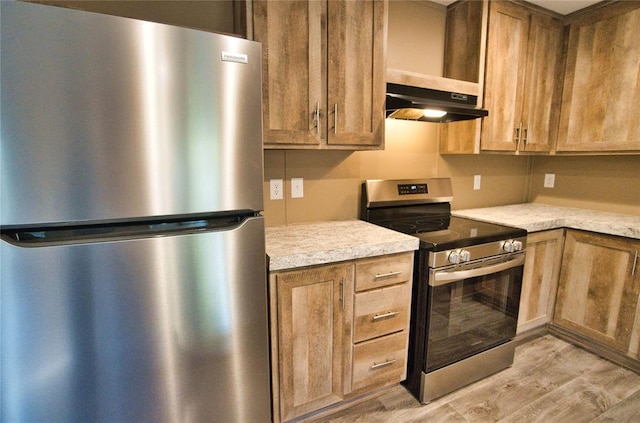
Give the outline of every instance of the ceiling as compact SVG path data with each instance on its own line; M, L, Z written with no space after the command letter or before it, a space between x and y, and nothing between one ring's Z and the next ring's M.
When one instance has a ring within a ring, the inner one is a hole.
M526 0L529 2L564 15L568 14L596 3L600 2L602 0ZM442 4L446 6L454 2L454 0L431 0L437 3Z

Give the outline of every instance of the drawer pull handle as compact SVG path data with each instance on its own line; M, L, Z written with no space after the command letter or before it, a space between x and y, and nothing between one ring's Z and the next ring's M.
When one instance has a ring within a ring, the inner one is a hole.
M393 360L389 360L381 363L375 363L371 366L371 370L373 370L390 365L396 362L398 360L394 359Z
M399 312L389 312L387 313L378 315L374 315L372 319L374 322L379 320L393 317L399 314Z
M392 272L380 274L376 274L374 278L375 279L387 278L388 277L400 275L403 272L401 271L394 271L396 272Z

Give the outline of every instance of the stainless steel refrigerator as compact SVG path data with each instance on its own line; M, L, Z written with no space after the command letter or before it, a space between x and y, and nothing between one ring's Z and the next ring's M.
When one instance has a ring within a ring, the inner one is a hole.
M37 4L0 1L1 100L0 203L1 345L1 422L259 422L271 420L265 248L262 210L263 158L261 136L261 49L259 43L200 31Z

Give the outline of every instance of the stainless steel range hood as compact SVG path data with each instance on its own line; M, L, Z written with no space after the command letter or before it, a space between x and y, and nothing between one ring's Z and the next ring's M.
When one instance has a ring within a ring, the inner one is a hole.
M488 110L477 107L478 99L481 95L479 84L408 72L391 69L387 69L387 81L386 112L387 118L424 121L429 122L449 122L481 118L488 115Z

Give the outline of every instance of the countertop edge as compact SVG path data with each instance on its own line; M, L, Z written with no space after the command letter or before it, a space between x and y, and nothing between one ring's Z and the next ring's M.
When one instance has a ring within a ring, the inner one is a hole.
M452 211L452 215L493 223L517 227L532 232L562 228L582 230L609 235L619 236L636 239L640 239L640 216L610 213L591 210L541 204L537 203L525 203L521 204Z
M267 255L269 256L269 271L283 271L318 265L341 262L371 257L415 251L420 247L418 238L391 230L359 220L348 221L336 221L301 223L266 228Z
M412 252L418 249L420 241L416 238L415 240L394 242L375 245L368 245L364 247L348 247L303 254L278 256L269 256L270 260L269 271L282 271L293 270L304 267L327 264L391 254L396 254L406 252Z

